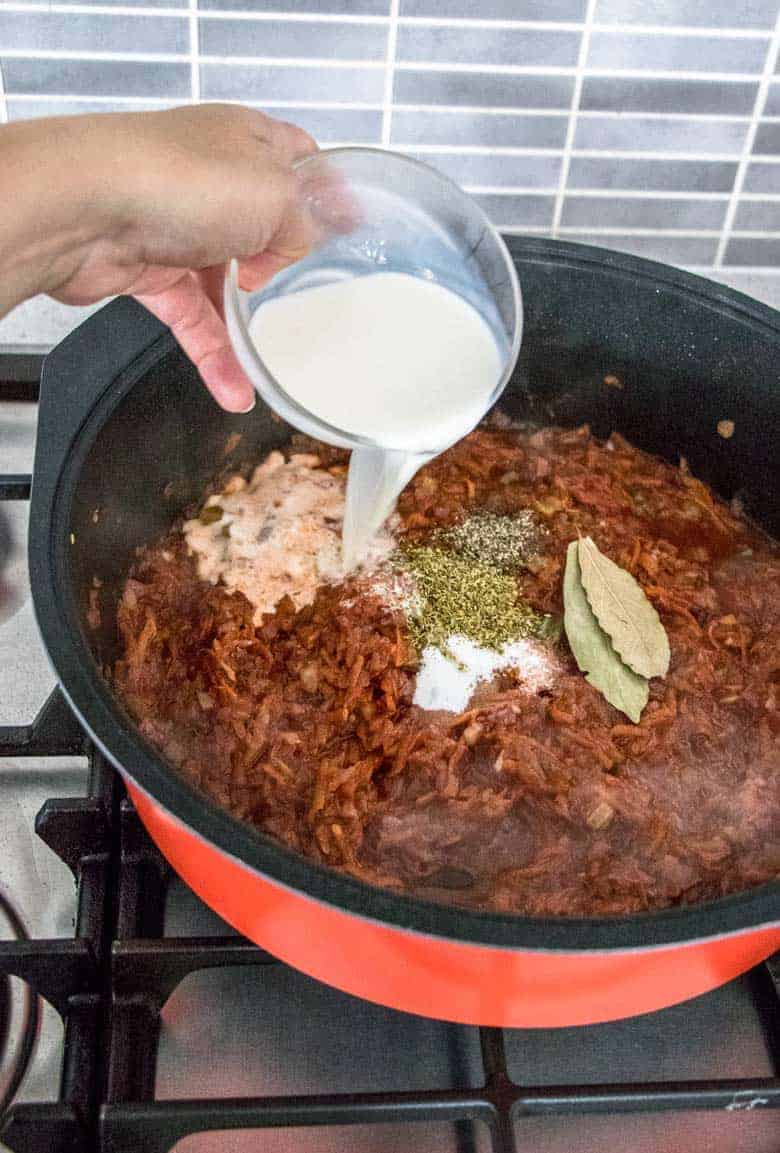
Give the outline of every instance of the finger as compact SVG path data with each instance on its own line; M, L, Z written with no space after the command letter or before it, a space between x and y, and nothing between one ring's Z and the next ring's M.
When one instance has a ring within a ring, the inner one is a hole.
M315 140L303 129L296 125L286 121L270 118L272 145L282 161L290 165L318 151L318 146Z
M276 231L263 251L241 260L239 264L239 286L246 291L256 291L283 269L303 258L322 238L322 230L317 228L307 207L293 201L284 215Z
M258 111L243 108L244 112L249 115L251 133L260 144L271 149L279 161L288 166L294 162L318 150L317 142L303 129L292 123L274 118Z
M239 263L239 272L238 279L240 288L247 292L254 292L258 291L282 270L295 261L287 255L279 254L267 249L266 251Z
M224 321L224 290L226 269L224 264L216 264L200 270L197 274L200 278L207 295L214 306L220 319Z
M135 297L169 328L189 358L197 368L205 384L218 404L227 411L237 413L248 412L255 404L255 394L253 386L243 372L233 352L225 326L197 275L187 270L176 283L160 292L148 294L139 294Z
M326 162L323 156L316 163L300 165L296 171L301 202L307 207L316 228L323 234L333 233L346 234L357 228L362 221L363 213L356 192L350 185L346 177L334 164Z

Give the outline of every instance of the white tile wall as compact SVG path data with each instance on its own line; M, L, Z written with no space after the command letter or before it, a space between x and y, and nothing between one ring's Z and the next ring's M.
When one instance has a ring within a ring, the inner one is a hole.
M57 113L156 107L200 99L245 101L301 123L324 143L380 144L413 152L461 181L503 229L568 237L636 252L708 273L780 305L780 16L777 0L442 0L105 0L77 3L0 2L0 122ZM50 344L72 323L67 309L37 301L0 322L0 342Z

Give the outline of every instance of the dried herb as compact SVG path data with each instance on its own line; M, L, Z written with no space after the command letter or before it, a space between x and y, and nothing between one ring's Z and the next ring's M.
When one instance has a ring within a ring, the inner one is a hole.
M400 550L397 562L414 576L418 601L409 619L410 634L417 648L421 650L430 644L442 649L451 635L460 634L486 648L499 649L509 641L542 635L548 627L548 618L532 609L519 599L514 579L490 565L468 559L439 547L409 545Z
M200 522L204 525L209 525L215 523L221 519L224 511L222 507L217 504L205 505L199 516Z
M602 553L590 537L578 541L578 557L581 580L590 606L599 624L609 637L613 647L624 663L636 673L644 677L665 676L669 668L670 652L668 637L656 611L635 579Z
M532 512L526 509L513 516L482 512L475 513L459 524L438 534L436 543L440 542L463 556L492 566L505 572L511 572L523 567L538 551L541 536L544 531L538 524Z
M571 649L579 667L586 675L587 682L602 693L609 703L627 715L634 723L638 723L649 696L648 681L625 665L613 647L608 636L601 627L589 603L582 583L577 541L573 541L568 545L563 585L564 613L564 626Z

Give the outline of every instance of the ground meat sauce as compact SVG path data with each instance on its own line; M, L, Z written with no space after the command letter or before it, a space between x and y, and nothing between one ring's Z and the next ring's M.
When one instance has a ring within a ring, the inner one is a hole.
M142 555L124 590L118 616L124 649L114 681L144 734L199 787L238 816L313 859L382 886L479 908L540 915L621 914L711 898L765 881L780 872L778 771L780 767L780 558L776 547L690 474L634 449L616 434L602 444L585 429L528 431L483 427L421 471L399 500L400 535L422 540L436 527L457 523L468 510L535 510L548 530L534 568L518 577L521 594L537 610L559 614L565 546L580 532L636 577L662 618L672 648L668 677L654 680L640 724L629 723L581 675L563 639L551 653L556 666L551 686L531 692L509 674L479 690L463 714L425 712L412 705L417 659L401 612L364 593L354 580L321 587L313 603L297 611L287 599L256 628L248 599L199 579L178 531Z

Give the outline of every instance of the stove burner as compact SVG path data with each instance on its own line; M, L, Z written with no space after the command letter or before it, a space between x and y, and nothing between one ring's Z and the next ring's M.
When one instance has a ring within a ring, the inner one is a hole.
M18 994L9 977L0 978L0 1119L14 1099L31 1061L38 1031L39 1013L38 999L28 984L22 983ZM0 923L5 922L14 940L19 942L30 939L20 916L7 896L0 890Z

